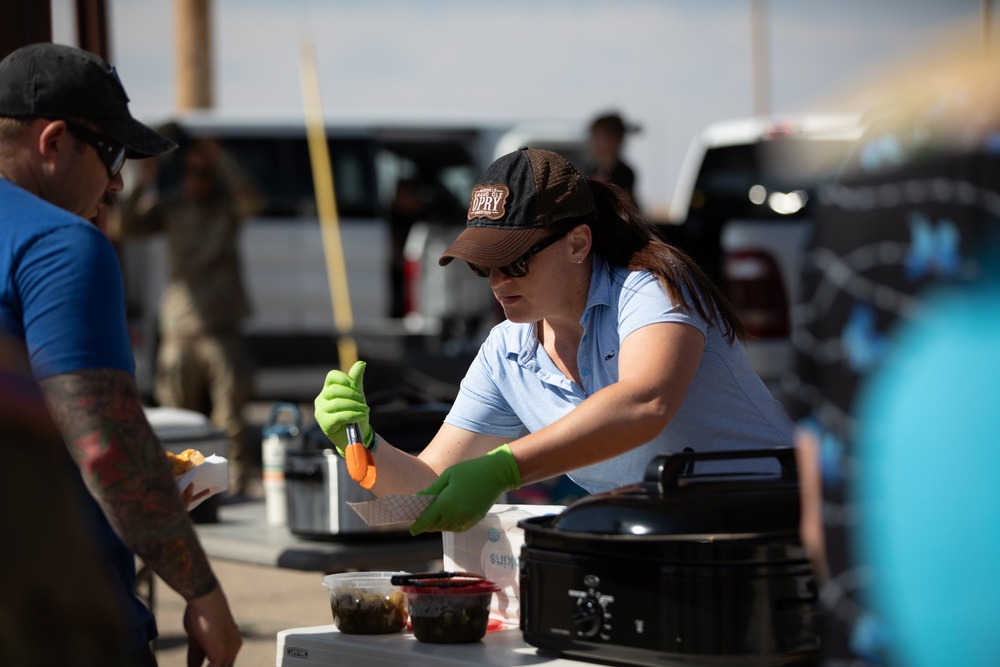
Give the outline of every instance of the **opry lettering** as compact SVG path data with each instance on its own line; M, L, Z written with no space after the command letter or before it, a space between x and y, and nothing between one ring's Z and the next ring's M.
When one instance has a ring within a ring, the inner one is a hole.
M480 191L476 196L473 202L473 207L480 210L487 210L491 212L495 212L498 211L500 202L502 198L501 193L491 192L486 192Z

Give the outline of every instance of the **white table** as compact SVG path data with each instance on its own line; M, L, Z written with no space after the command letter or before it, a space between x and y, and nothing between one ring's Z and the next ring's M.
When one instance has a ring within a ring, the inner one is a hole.
M277 634L276 667L307 667L325 665L369 667L420 667L464 665L482 667L511 667L521 665L540 667L577 667L594 664L537 654L536 648L525 643L521 631L516 627L487 633L482 642L463 644L436 644L419 642L411 632L382 635L356 635L340 633L334 625L327 625L283 630Z

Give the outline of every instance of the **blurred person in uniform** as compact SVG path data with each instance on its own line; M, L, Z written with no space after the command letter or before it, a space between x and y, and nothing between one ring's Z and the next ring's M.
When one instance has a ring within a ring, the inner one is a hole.
M973 619L975 606L955 605L970 590L988 591L991 602L1000 592L966 554L984 546L983 553L996 553L996 507L970 505L960 471L982 466L981 444L960 437L968 428L954 419L985 399L972 400L966 392L981 383L976 365L991 363L968 355L978 342L972 339L952 351L954 371L970 380L964 388L942 375L948 389L927 383L927 369L942 364L930 356L935 346L911 342L898 349L897 334L923 319L955 312L950 331L960 322L959 308L931 297L946 286L973 285L983 280L983 242L1000 227L1000 161L995 71L964 91L953 76L945 91L926 88L921 70L922 102L893 105L890 111L871 114L865 134L840 179L819 192L815 232L803 264L803 293L795 315L796 373L784 381L797 427L796 441L802 485L802 535L820 576L824 665L880 665L997 664L996 643L988 661L970 660L970 646L983 646L982 625ZM969 513L990 520L958 543L947 538ZM923 434L918 438L901 438L901 408ZM921 377L926 381L912 387L924 400L908 400L905 385ZM982 490L982 477L975 474L965 477L970 489ZM913 508L902 512L898 489L905 489ZM935 512L915 515L912 509L934 504ZM950 409L958 395L965 395L965 409ZM875 391L866 389L873 379L888 372ZM939 338L957 344L963 335L944 336ZM945 430L955 437L929 439ZM927 563L951 563L935 571ZM992 103L981 93L993 87ZM951 595L930 597L950 587ZM923 530L924 540L911 539Z
M209 414L214 425L224 431L229 442L230 494L241 495L247 492L248 472L253 462L243 410L251 395L252 373L249 355L239 327L251 311L242 278L238 243L242 220L258 211L261 202L236 165L214 140L179 138L180 185L175 192L158 193L154 188L159 170L159 160L144 161L140 183L122 203L117 220L110 227L111 238L124 239L158 233L166 235L169 279L160 303L159 322L160 339L156 369L155 398L160 405L199 411Z
M416 179L402 178L397 183L395 194L390 209L390 242L391 246L390 271L390 281L391 291L389 316L395 318L403 317L406 313L405 247L407 238L413 225L424 217L425 205L419 183Z
M134 365L125 316L124 286L119 260L108 238L92 222L124 184L119 170L127 157L144 158L170 152L176 145L131 117L126 93L114 69L97 56L72 47L42 43L20 48L0 61L0 272L7 277L0 289L0 331L23 345L52 419L66 443L90 494L75 488L75 502L107 572L111 594L122 613L124 665L156 665L150 643L157 635L154 616L136 595L136 556L187 601L183 621L188 634L189 664L233 665L242 641L225 596L202 549L162 447L144 416L134 376Z
M589 126L588 147L592 161L588 177L594 180L615 185L623 189L635 203L635 174L633 169L623 161L621 156L626 134L634 128L628 128L620 115L616 113L608 113L596 117Z

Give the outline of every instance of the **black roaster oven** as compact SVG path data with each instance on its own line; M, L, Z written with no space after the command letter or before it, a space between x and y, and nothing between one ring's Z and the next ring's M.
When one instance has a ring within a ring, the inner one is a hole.
M816 664L818 647L815 577L799 537L798 481L793 448L735 452L666 454L652 460L641 484L580 499L558 515L521 520L525 540L520 559L520 621L525 641L546 653L629 665L740 667ZM774 474L705 474L698 471L721 459L778 458Z

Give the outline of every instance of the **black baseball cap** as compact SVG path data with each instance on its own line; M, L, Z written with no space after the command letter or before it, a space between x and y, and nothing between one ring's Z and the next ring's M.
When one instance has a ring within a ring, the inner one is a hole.
M175 143L133 118L128 108L129 99L114 68L97 55L73 47L48 43L35 43L16 50L0 61L0 117L36 117L66 120L87 120L107 137L126 147L130 158L150 157L170 152L177 147Z
M490 267L499 267L513 262L535 244L552 233L552 229L562 229L571 224L584 224L596 220L596 209L592 192L584 177L562 156L552 151L523 148L499 158L486 170L473 189L468 210L466 228L438 260L443 267L456 258Z

